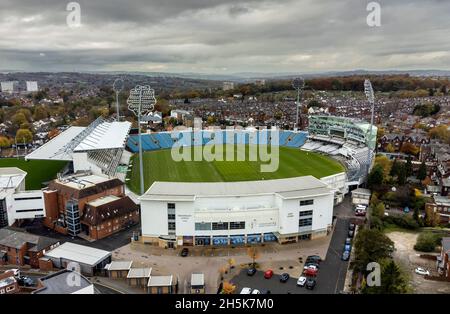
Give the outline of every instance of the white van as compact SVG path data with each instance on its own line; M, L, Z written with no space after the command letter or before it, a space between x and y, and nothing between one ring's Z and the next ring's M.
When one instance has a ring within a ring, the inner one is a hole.
M252 290L252 289L248 287L245 287L241 290L240 294L251 294Z

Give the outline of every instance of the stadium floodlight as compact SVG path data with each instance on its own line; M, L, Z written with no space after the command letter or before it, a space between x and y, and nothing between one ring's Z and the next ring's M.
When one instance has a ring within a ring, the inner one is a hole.
M143 161L142 150L141 127L141 115L149 112L153 110L156 103L155 93L153 89L148 85L143 86L137 85L136 87L130 90L130 94L127 100L128 108L131 111L137 116L138 128L139 150L140 179L140 191L142 196L144 193L144 184Z
M292 87L297 90L296 112L296 121L295 125L298 130L299 111L300 101L300 94L303 89L304 89L305 83L304 79L301 77L297 77L299 78L294 78L292 82Z
M120 121L119 98L119 93L123 90L124 86L124 81L120 78L118 78L114 80L113 87L114 92L115 90L116 98L116 120L119 121Z
M366 97L368 101L371 106L371 121L369 129L368 139L371 140L374 120L374 112L375 100L374 91L371 83L370 80L366 79L364 83L364 90ZM366 173L366 179L368 179L369 172L371 164L371 148L368 144L368 159L367 157L368 163Z

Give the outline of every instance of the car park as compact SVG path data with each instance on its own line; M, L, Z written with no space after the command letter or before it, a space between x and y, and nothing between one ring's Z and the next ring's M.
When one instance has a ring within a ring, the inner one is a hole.
M348 261L350 257L350 252L348 251L344 251L341 258L343 261Z
M257 271L256 269L252 267L252 268L247 269L247 275L249 276L253 276Z
M252 289L248 287L243 287L240 293L241 294L251 294L252 290Z
M308 278L306 281L305 285L306 289L313 290L315 288L316 284L316 280L312 278Z
M419 267L418 266L415 270L415 273L421 275L425 275L423 276L427 275L429 276L430 274L431 273L427 270L423 268Z
M183 257L187 257L189 255L189 251L188 248L183 248L181 251L180 256Z
M269 270L265 271L264 276L265 279L269 279L272 278L273 274L273 272L270 268Z
M285 283L289 280L290 276L288 273L285 273L281 274L279 278L280 282Z
M300 276L297 281L297 286L302 287L304 287L307 280L307 277L305 276Z

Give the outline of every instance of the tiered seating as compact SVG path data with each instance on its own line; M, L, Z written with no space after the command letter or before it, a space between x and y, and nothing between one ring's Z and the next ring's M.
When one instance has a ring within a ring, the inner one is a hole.
M117 167L119 164L123 151L122 149L107 149L109 150L104 150L92 151L88 152L88 161L96 165L101 169L103 173L109 176L114 176L116 172Z

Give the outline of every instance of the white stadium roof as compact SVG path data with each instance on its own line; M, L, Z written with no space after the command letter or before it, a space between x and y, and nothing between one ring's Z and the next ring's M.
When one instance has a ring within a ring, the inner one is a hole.
M131 123L127 121L120 122L114 121L112 122L102 121L86 134L83 134L84 131L89 131L89 127L82 127L72 126L31 153L25 157L28 160L32 159L43 160L62 160L69 161L73 160L72 152L82 152L98 150L115 149L124 148L126 144L126 140L131 127ZM73 149L64 149L64 147L73 144Z
M18 187L25 178L27 174L26 172L16 167L1 167L0 170L0 188L3 189L13 188L14 189Z
M304 176L299 177L271 180L250 181L232 182L203 182L199 183L187 182L154 182L144 195L140 196L140 200L157 200L172 199L175 195L187 201L192 201L194 197L209 196L221 196L225 195L232 196L268 194L276 193L285 198L308 196L312 193L315 195L331 193L332 190L323 182L312 176Z

